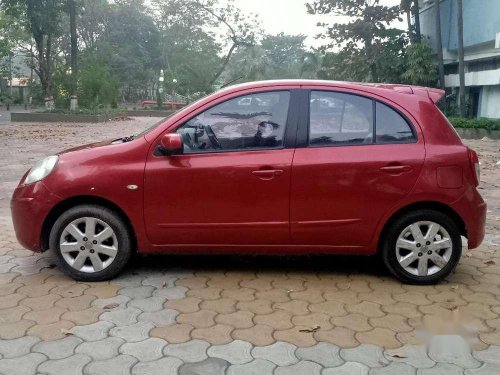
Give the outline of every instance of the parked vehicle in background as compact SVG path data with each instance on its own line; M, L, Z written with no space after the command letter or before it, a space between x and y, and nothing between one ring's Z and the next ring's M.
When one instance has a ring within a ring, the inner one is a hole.
M306 254L315 253L381 255L388 269L402 281L417 284L435 283L448 275L457 266L462 250L461 236L467 237L470 250L480 245L484 235L486 205L477 190L479 182L479 161L476 153L464 144L435 104L445 92L439 90L401 85L375 85L325 81L291 80L256 82L230 87L202 99L177 112L163 122L139 135L74 148L42 160L24 175L12 198L12 213L18 239L23 246L37 252L52 249L61 268L75 279L93 281L112 278L122 270L132 254L175 253Z

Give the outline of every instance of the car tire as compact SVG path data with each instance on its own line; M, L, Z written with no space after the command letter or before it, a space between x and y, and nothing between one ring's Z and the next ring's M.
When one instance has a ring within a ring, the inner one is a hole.
M391 224L382 243L382 259L388 270L397 278L405 283L417 285L425 285L434 284L444 279L455 269L461 257L462 245L460 232L454 221L448 216L442 212L426 209L421 209L404 214ZM438 225L440 230L433 236Z
M88 204L76 206L64 212L55 222L51 230L49 240L50 248L54 254L58 265L61 270L76 280L93 282L111 279L121 272L131 257L133 246L131 234L121 217L111 210L101 206Z

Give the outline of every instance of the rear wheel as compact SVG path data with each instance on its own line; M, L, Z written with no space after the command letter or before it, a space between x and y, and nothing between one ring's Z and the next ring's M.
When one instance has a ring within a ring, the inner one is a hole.
M440 212L431 210L418 210L404 215L395 222L388 231L382 250L383 260L388 269L398 278L406 283L423 285L436 283L446 277L455 269L461 256L462 247L460 233L455 223L446 215Z
M117 275L124 267L129 260L132 250L132 243L129 231L121 218L113 211L103 207L94 205L81 205L70 209L61 215L53 225L50 235L50 248L54 251L59 267L66 273L75 279L86 281L98 281L110 279Z

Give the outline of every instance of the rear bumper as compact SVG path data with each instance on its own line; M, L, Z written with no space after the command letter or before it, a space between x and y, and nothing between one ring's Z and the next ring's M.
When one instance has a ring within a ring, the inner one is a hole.
M30 250L37 252L41 252L41 234L43 222L52 208L60 201L59 197L48 190L42 182L38 182L28 185L19 185L15 190L11 202L12 218L17 239L22 246Z
M485 229L487 206L479 193L475 188L472 188L451 206L461 217L464 222L468 240L468 248L473 249L479 247L483 240L485 235Z

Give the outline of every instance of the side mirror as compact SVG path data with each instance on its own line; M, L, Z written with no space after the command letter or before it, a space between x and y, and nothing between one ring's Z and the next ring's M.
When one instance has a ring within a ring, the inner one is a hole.
M164 135L161 140L160 145L163 152L167 155L177 155L183 153L183 146L182 135L174 133L170 133Z

